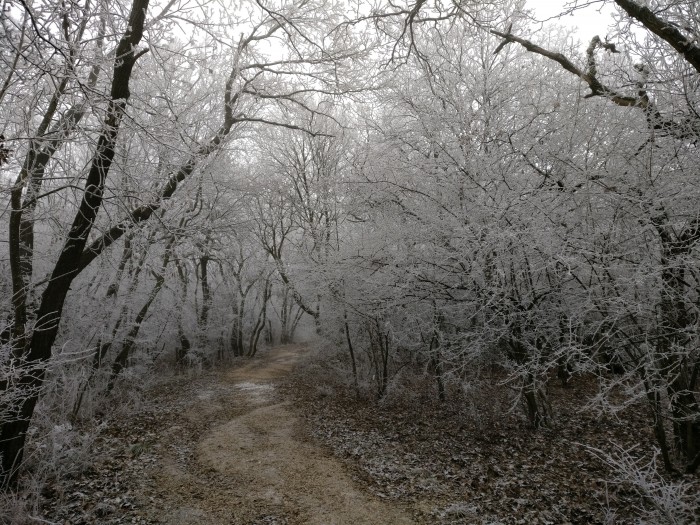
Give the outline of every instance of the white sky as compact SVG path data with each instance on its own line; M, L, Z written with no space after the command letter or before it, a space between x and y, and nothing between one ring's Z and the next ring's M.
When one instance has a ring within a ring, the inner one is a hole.
M576 30L577 37L583 41L589 41L593 36L598 35L604 38L608 31L608 27L613 21L612 16L613 8L610 4L604 5L604 2L600 1L588 6L577 9L573 13L557 19L550 20L545 23L559 23ZM527 0L526 6L535 11L535 15L538 20L546 20L567 11L567 6L576 3L586 5L588 1L573 2L564 0Z

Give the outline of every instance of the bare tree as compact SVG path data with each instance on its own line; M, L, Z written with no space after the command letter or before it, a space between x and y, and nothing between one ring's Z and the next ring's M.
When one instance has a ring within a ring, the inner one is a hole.
M88 108L81 102L71 107L61 103L70 84L90 94L101 68L96 65L88 73L87 81L79 82L72 65L80 60L72 54L89 24L71 30L68 16L42 30L32 9L25 4L28 19L42 46L61 57L66 74L52 77L57 87L27 153L27 160L11 191L10 258L13 282L12 356L6 367L17 371L15 377L2 382L2 486L15 485L27 430L44 381L70 286L104 251L160 210L168 210L177 189L199 169L205 167L208 156L223 149L236 129L243 137L253 124L300 127L284 120L289 106L315 113L308 101L313 93L338 94L346 88L338 86L337 70L326 66L364 53L366 45L355 46L352 37L322 40L322 28L333 23L333 14L313 15L316 4L306 0L294 4L274 6L254 4L246 31L230 46L230 39L214 38L228 60L228 74L219 87L222 100L219 121L208 119L189 137L176 125L171 129L134 128L148 136L161 134L169 139L181 131L181 144L174 146L166 140L153 147L120 138L120 127L133 125L132 117L143 114L157 117L162 110L178 118L177 100L170 96L156 97L158 108L151 108L139 98L131 99L132 86L146 89L135 69L136 61L150 49L139 46L146 29L148 1L135 1L124 20L96 18L119 29L123 34L109 58L114 67L103 109L92 106L104 115L100 133L72 158L67 140ZM63 246L46 280L35 285L30 281L33 270L29 264L37 251L31 238L36 222L31 215L38 201L48 202L51 195L63 192L80 200L73 218L67 221ZM145 195L119 195L119 185L108 186L110 171L127 177L132 168L129 155L152 156L160 148L160 160L153 186ZM80 181L79 170L68 167L81 156L92 158L82 191L73 184L52 188L40 194L44 172L54 154L63 148L69 180ZM272 58L255 47L262 42L278 38L289 43L282 58ZM157 23L172 24L167 15L172 3L149 21L148 31L158 34ZM91 31L93 49L101 55L100 24ZM156 59L169 56L154 38L151 48ZM28 305L35 288L42 296L35 310ZM212 74L209 67L198 69L201 75ZM122 220L112 221L113 214L124 215ZM111 199L113 188L118 198ZM149 69L142 70L148 79ZM135 111L127 116L128 107Z
M12 197L14 215L10 225L11 241L11 259L13 270L15 317L13 358L22 372L17 380L3 385L3 390L16 389L22 392L10 407L3 407L10 415L3 421L0 433L2 449L1 485L5 487L16 484L18 469L21 463L26 433L46 371L45 363L51 357L51 348L56 336L64 302L73 280L80 271L80 257L102 202L105 181L114 155L117 136L130 94L129 83L136 60L146 52L139 47L143 32L148 0L135 0L131 8L128 28L117 45L107 113L86 180L84 196L36 312L37 325L27 343L24 327L26 323L24 281L21 268L21 255L18 244L19 221L23 207L19 201L23 186L30 183L29 176L23 172L16 182Z

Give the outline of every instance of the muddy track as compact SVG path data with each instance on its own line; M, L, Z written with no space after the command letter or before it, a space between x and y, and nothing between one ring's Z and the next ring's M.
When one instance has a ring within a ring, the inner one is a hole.
M159 467L153 472L150 488L149 518L154 522L172 525L205 524L314 524L318 525L367 524L410 524L414 522L405 510L390 502L377 499L367 492L327 450L308 440L302 430L300 419L293 406L280 398L276 391L276 382L285 377L306 350L302 345L289 345L273 349L265 355L217 376L184 405L183 423L162 430L159 449L164 453Z

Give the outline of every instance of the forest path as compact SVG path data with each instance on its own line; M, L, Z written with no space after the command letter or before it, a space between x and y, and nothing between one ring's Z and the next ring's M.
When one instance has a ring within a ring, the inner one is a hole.
M275 383L285 377L308 349L302 345L287 345L274 348L264 355L219 375L184 406L184 424L164 429L159 447L165 454L151 486L151 520L169 525L210 524L308 524L313 525L410 524L415 522L400 507L374 497L354 481L344 466L327 451L304 437L299 417L289 402L280 402ZM205 433L196 430L208 428Z

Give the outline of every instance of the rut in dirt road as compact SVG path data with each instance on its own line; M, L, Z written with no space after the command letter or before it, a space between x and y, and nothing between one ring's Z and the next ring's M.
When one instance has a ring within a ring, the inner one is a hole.
M188 409L187 418L194 422L221 420L188 446L194 456L184 469L175 458L166 459L156 477L156 491L163 507L159 522L172 525L195 524L314 524L318 525L367 524L411 524L415 522L401 508L388 502L376 499L351 478L342 464L322 448L306 440L300 430L300 421L289 402L280 402L275 394L275 381L286 375L306 349L298 344L274 348L265 355L217 377L220 384L212 385L211 391L202 392Z

